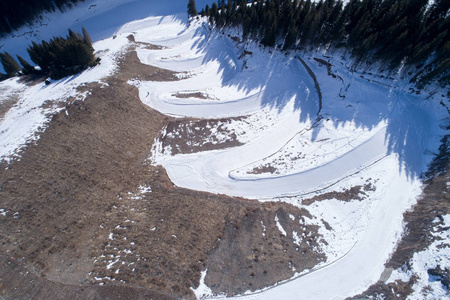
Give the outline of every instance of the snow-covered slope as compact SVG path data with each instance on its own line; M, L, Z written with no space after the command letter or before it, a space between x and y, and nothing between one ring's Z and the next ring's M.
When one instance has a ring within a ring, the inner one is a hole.
M94 41L110 38L122 25L128 22L151 16L172 15L179 14L182 19L186 22L187 1L181 0L160 1L156 0L87 0L80 3L72 9L64 12L58 11L44 14L32 24L25 26L0 40L0 51L6 51L13 55L20 55L31 63L26 49L33 41L38 42L49 39L55 36L67 35L68 28L79 32L82 26L86 28ZM212 0L199 0L195 2L199 8L212 3ZM0 71L4 70L0 64Z
M189 26L184 15L167 15L163 17L151 17L128 23L118 29L126 21L150 15L183 12L187 1L87 1L70 14L54 14L48 18L57 26L39 26L38 39L65 33L66 27L85 26L96 40L115 33L116 39L108 38L94 44L102 59L102 64L79 75L61 80L48 86L39 84L29 88L14 78L0 84L1 95L16 93L19 100L0 121L0 157L6 159L18 151L48 119L48 114L59 109L57 103L71 96L83 98L74 90L81 84L101 80L115 69L114 57L121 53L128 42L126 38L131 32L137 41L163 46L162 50L138 49L138 56L142 62L178 72L179 81L169 82L131 81L139 90L141 100L151 107L169 115L179 117L214 118L239 117L229 120L227 131L235 133L242 146L187 154L171 155L171 151L163 151L160 140L155 140L152 162L164 166L173 182L178 186L228 195L287 202L307 209L314 216L308 222L320 226L320 232L328 243L322 250L327 256L327 262L276 287L246 297L254 299L339 299L359 293L378 280L387 260L402 232L402 215L415 201L421 190L420 174L436 149L443 131L439 126L446 116L439 105L440 94L431 99L405 92L395 86L398 82L350 72L344 67L345 61L324 57L319 52L301 56L316 75L322 94L322 106L313 80L294 52L288 55L275 50L264 49L252 42L238 42L239 34L233 32L231 37L213 30L203 21L195 21ZM328 192L343 192L355 186L366 187L363 199L346 202L336 199L314 202L307 207L302 204L303 200ZM1 50L19 54L32 38L26 34L19 38L13 37L0 41L6 45ZM329 60L337 77L328 76L326 67L314 60L313 56ZM49 110L46 100L56 101ZM209 1L196 1L199 8Z

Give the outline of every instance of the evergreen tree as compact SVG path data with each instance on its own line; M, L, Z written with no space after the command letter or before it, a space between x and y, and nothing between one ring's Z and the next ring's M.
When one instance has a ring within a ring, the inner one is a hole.
M28 23L32 23L38 15L44 12L52 12L57 8L63 11L67 8L71 8L75 4L82 0L23 0L19 1L13 0L2 0L0 3L0 37Z
M188 16L193 17L197 16L198 13L196 7L195 0L189 0L187 8L188 9L187 14L188 12Z
M33 43L27 50L33 62L37 64L44 73L48 74L54 79L58 79L70 75L75 74L91 66L95 66L99 61L99 59L95 59L92 46L89 40L89 36L86 30L84 30L83 35L76 33L69 29L69 34L65 38L61 37L55 37L50 40L50 42L43 41L42 44Z
M218 10L218 6L217 6L216 2L213 2L211 9L210 18L210 22L212 23L216 23L217 21Z
M4 53L0 53L0 61L5 71L7 76L10 77L16 76L20 71L21 69L19 65L15 59L8 53L6 52L2 52Z
M297 46L297 40L300 47L315 47L325 44L329 49L344 48L352 54L357 64L364 62L370 65L376 62L395 68L403 60L410 70L415 70L419 73L414 80L424 82L435 79L442 83L448 81L447 59L450 55L450 0L435 0L431 7L428 0L349 0L345 6L343 0L254 0L249 6L246 0L227 1L221 0L218 5L213 3L210 13L210 22L215 23L217 27L228 26L241 26L244 38L255 38L264 46L274 46L279 38L284 38L283 49L289 49Z
M288 32L286 36L285 41L283 48L285 50L290 48L295 45L297 37L297 30L293 23L289 27Z
M21 57L22 56L17 55L18 60L21 66L22 66L22 71L21 69L22 74L27 75L35 73L35 68L29 64L26 60Z
M8 77L6 74L0 72L0 81L6 80Z
M88 32L85 28L86 27L82 27L83 41L90 49L94 50L92 44L92 39L89 33Z

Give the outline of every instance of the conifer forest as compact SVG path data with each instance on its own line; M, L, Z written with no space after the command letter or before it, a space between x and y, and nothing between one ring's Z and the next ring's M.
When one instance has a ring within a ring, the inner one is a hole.
M15 30L28 23L33 22L37 16L43 12L50 12L58 9L62 11L68 8L70 9L73 5L79 2L83 2L85 0L22 0L18 1L14 0L2 0L0 3L0 37Z
M276 46L284 50L295 49L307 50L322 49L333 51L342 49L351 53L355 62L354 67L363 64L370 66L376 63L380 66L380 70L393 70L401 66L407 66L412 82L420 88L432 81L437 81L444 86L449 84L450 48L450 0L437 0L430 6L428 0L352 0L346 5L340 0L328 0L315 2L308 0L260 0L251 2L244 0L239 2L231 1L221 1L205 7L199 14L209 17L210 22L218 27L238 27L242 28L244 38L258 39L262 45L272 47Z

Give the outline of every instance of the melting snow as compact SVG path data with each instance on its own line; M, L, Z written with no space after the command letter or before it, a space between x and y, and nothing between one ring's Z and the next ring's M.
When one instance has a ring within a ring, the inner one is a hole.
M276 225L280 232L285 236L287 235L286 231L284 229L280 223L279 224L279 219L277 215L276 214L275 219Z

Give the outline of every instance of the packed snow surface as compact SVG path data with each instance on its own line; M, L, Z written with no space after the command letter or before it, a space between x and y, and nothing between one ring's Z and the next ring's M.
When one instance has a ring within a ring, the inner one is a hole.
M38 130L44 130L50 114L63 109L57 104L69 98L82 100L85 96L75 92L78 85L98 81L114 72L116 65L114 58L125 51L129 34L134 34L136 41L162 46L162 50L150 50L144 46L136 51L141 62L177 72L178 82L150 82L131 80L130 84L138 86L141 100L149 106L171 116L201 118L230 118L223 135L234 133L241 146L188 154L172 155L171 151L163 151L159 140L155 140L151 160L165 167L172 181L178 186L216 193L266 200L284 201L306 209L314 216L306 222L317 226L327 245L317 250L326 253L327 261L306 272L299 273L292 279L257 293L249 293L243 297L257 299L341 299L361 292L377 281L402 232L402 215L415 201L421 190L420 175L436 148L442 132L438 127L444 117L439 106L439 93L424 102L425 96L406 93L405 83L397 78L391 79L348 71L346 60L327 57L322 53L311 53L301 56L316 75L322 94L321 100L313 80L295 53L286 54L274 49L265 49L250 41L241 42L239 32L218 32L201 20L188 23L184 13L187 1L145 1L141 0L111 1L87 1L68 14L56 13L45 15L43 19L53 26L42 24L28 33L26 28L0 42L6 51L20 55L32 40L47 39L56 34L64 34L67 27L76 28L84 25L95 39L105 38L93 44L103 63L78 75L63 79L46 86L42 83L29 87L14 78L0 83L1 101L16 101L0 120L0 157L7 160L16 155L24 143L35 140ZM361 199L345 202L338 199L320 200L304 207L301 201L326 192L344 192L350 188L370 185ZM206 270L202 274L201 285L195 292L198 297L214 297L204 282ZM327 69L313 57L324 59L333 65L334 78L327 74ZM151 193L151 187L142 186L140 192ZM196 1L201 8L211 1ZM302 237L295 233L298 242ZM211 132L219 134L214 127ZM428 259L425 254L420 259Z

